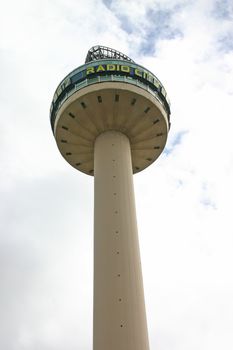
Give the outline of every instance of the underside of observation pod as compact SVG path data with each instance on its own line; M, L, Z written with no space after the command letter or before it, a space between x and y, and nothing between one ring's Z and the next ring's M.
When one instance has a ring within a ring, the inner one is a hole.
M93 47L87 56L86 64L71 72L61 83L56 91L51 108L51 124L58 147L62 155L72 166L89 175L94 175L94 146L96 138L102 133L109 130L120 131L128 137L131 145L132 165L133 174L146 168L158 158L165 146L170 125L170 109L166 92L160 81L149 71L135 63L125 55L118 52L112 59L114 53L112 48L102 52L98 47Z

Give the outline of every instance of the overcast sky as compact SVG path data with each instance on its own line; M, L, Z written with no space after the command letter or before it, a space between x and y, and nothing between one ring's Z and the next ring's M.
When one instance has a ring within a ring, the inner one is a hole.
M54 91L63 77L84 62L87 51L93 45L100 44L118 49L153 72L163 82L171 101L171 128L166 149L154 164L134 177L140 243L149 334L151 350L233 350L233 230L232 226L233 164L233 2L229 0L136 0L0 0L0 126L0 308L0 350L92 350L93 226L93 178L78 172L63 160L56 146L49 123L49 110Z

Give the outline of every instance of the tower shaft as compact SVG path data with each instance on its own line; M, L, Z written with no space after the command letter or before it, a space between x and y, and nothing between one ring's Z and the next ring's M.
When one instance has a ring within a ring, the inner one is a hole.
M132 165L130 143L128 137L117 131L105 131L96 138L94 149L94 182L95 186L94 203L94 327L93 350L149 350L141 266L138 238L134 194Z

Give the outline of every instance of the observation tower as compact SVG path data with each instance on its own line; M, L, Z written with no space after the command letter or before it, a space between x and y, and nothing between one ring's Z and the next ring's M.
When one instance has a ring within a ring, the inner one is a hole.
M141 267L137 228L133 183L133 175L148 167L159 157L165 146L170 125L170 109L167 94L162 84L156 76L147 69L137 64L125 54L104 46L95 46L88 51L85 64L75 69L62 80L55 92L50 111L51 126L58 148L65 160L78 170L94 177L94 306L93 329L93 350L148 350L149 348Z

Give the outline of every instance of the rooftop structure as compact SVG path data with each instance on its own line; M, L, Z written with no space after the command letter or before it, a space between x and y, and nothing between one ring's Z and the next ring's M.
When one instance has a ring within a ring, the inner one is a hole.
M134 61L124 54L114 49L107 47L98 45L91 48L88 52L86 58L85 63L88 63L95 60L104 59L116 59L128 61L132 62Z

